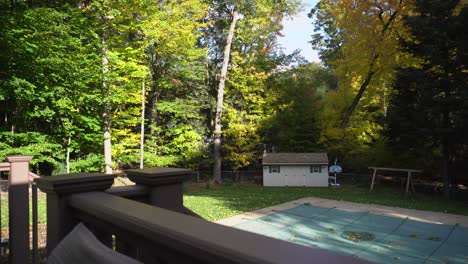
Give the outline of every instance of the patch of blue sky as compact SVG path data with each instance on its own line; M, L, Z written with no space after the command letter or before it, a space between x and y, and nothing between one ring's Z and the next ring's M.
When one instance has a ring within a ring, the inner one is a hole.
M293 51L298 49L301 50L300 54L307 60L310 62L320 62L317 51L313 50L310 43L312 34L314 33L312 22L313 22L308 16L308 14L312 8L316 5L319 0L302 0L304 7L302 11L297 14L293 17L285 20L283 23L284 29L283 27L282 33L283 37L279 37L278 42L282 46L284 54L291 54Z

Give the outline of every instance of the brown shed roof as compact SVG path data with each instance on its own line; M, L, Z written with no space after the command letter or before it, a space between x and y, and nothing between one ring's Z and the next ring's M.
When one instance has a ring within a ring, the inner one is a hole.
M328 160L327 153L264 153L262 163L263 165L278 164L328 164Z

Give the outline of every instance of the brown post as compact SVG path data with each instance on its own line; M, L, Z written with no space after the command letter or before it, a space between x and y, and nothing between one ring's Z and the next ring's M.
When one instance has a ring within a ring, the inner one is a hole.
M9 263L16 264L28 263L30 254L29 249L29 163L33 157L29 156L12 156L7 158L10 163L9 186L9 228L10 246Z
M69 174L53 176L36 179L35 180L40 190L47 193L47 255L49 255L56 246L71 230L76 225L76 221L67 203L67 199L70 194L97 191L103 191L111 187L116 176L97 173L75 173L73 174Z
M149 196L149 200L150 204L163 208L178 212L184 212L183 199L183 181L187 179L191 176L192 170L190 169L174 168L147 168L143 169L126 170L129 179L139 185L144 185L150 187Z

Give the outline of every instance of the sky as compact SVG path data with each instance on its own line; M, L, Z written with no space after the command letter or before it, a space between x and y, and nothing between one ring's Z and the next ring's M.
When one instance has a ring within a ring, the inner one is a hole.
M311 36L313 33L313 29L312 20L306 16L312 7L319 1L317 0L302 0L305 6L304 10L296 15L291 19L285 20L283 23L284 27L282 31L283 36L278 39L279 44L284 48L283 50L285 54L291 54L294 50L299 49L301 50L301 54L310 62L320 62L317 52L313 50L310 43L307 43L311 40Z

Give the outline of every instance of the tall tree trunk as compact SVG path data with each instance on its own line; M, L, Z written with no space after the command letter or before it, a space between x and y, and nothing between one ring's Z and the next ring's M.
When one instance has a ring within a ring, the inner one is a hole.
M157 107L159 95L159 90L158 83L163 73L160 67L159 62L160 58L152 47L151 58L151 76L152 80L148 92L147 101L148 99L148 120L149 132L152 137L156 136L156 129L155 129L157 122ZM156 45L155 43L151 45Z
M386 92L386 88L385 88L384 88L383 95L382 106L383 104L383 114L385 119L387 116L387 111L388 109L387 105ZM384 82L384 86L385 87L385 83Z
M112 174L112 162L111 139L111 128L110 109L110 105L109 96L110 96L108 75L109 69L108 50L106 42L106 36L104 32L102 39L102 50L101 48L102 56L102 65L103 81L102 85L104 100L103 113L104 147L105 174Z
M149 113L149 120L148 125L150 129L150 132L149 132L151 136L155 136L156 134L157 115L157 107L159 94L156 90L157 88L155 84L148 95Z
M451 126L450 116L451 112L448 104L450 100L448 98L450 95L451 86L450 79L451 78L449 74L450 70L448 67L445 67L445 79L442 83L444 88L443 90L445 95L444 96L443 106L442 121L442 130L441 128L442 136L442 164L442 175L444 187L444 196L446 199L450 199L452 194L452 190L451 185L452 181L449 168L450 164L450 152L451 152L449 148L450 144L450 136L448 132ZM448 46L445 50L449 50ZM448 53L446 57L449 57Z
M145 110L145 92L146 94L145 87L145 82L143 79L142 84L142 103L141 108L142 106L141 115L141 119L140 146L140 168L141 170L144 166L144 138L145 132L144 128Z
M364 92L367 88L373 76L377 72L374 68L379 55L374 49L370 62L368 71L366 77L352 103L346 112L342 120L340 127L342 129L346 128L349 122L351 116L358 104ZM379 41L382 41L386 37L386 33L389 29L400 13L403 4L403 0L400 0L398 6L394 12L392 13L387 21L383 21L382 12L379 16L383 25L382 29L379 35Z
M235 27L236 23L238 19L238 13L235 9L232 15L232 19L229 30L224 50L223 61L220 78L217 94L217 103L215 117L214 142L214 158L213 175L213 179L215 183L222 183L221 174L221 123L221 119L223 108L224 93L225 83L230 56L232 40L234 35Z
M69 135L68 140L66 155L66 174L69 174L70 172L70 160L71 146L70 148L71 142L71 135L70 137Z
M449 174L449 155L448 144L446 136L444 136L442 140L442 165L441 174L443 181L444 196L447 200L451 198L451 187L450 189L451 180Z
M374 69L375 60L377 59L378 55L374 55L368 72L366 78L362 84L361 85L359 90L354 99L352 103L347 110L344 117L343 118L340 127L342 129L346 128L349 122L351 116L358 104L364 92L367 88L372 78L375 73Z

